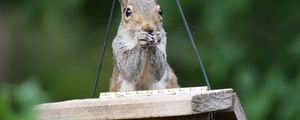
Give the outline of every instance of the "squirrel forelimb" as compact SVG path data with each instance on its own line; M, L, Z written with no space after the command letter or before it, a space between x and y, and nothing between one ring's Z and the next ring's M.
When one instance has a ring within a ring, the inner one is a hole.
M167 37L162 25L162 16L160 8L154 0L120 0L122 9L122 18L117 35L113 41L112 48L113 48L114 64L114 70L111 81L110 86L110 91L128 91L137 90L158 89L171 88L178 87L177 79L174 73L168 64L167 61L166 49Z

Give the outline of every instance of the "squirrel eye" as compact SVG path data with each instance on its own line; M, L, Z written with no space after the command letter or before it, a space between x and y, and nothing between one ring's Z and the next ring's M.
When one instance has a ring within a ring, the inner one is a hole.
M130 8L127 8L125 13L127 18L128 17L132 14L132 12Z
M163 12L160 8L159 13L161 15L163 15Z

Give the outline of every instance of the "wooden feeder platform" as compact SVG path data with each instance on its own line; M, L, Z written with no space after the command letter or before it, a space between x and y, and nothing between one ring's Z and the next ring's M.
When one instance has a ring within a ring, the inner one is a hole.
M221 89L208 91L206 87L189 87L187 88L170 89L160 90L137 91L129 92L106 92L100 94L100 98L94 99L85 99L43 104L36 106L35 110L37 111L37 120L91 120L114 119L162 120L208 120L209 112L215 112L216 116L216 120L245 120L247 119L236 93L234 93L233 89Z

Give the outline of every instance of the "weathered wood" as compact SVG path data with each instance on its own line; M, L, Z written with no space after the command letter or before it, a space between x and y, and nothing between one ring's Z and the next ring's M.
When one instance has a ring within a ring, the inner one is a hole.
M102 98L98 99L92 99L74 100L62 102L52 103L43 104L36 107L38 115L38 120L89 120L112 119L152 119L156 120L175 119L185 120L186 119L191 120L195 119L206 120L207 118L207 112L214 111L218 111L226 109L231 112L237 108L233 107L233 89L227 89L207 91L206 89L184 88L180 90L171 89L173 90L153 91L140 91L138 95L134 97L133 92L118 93L114 93L114 96L110 93L106 93L102 94ZM194 90L189 92L188 93L187 89ZM204 108L198 110L197 105L200 108ZM235 108L233 109L227 109L229 108Z
M195 114L199 113L210 112L219 110L224 110L229 108L232 106L233 96L233 90L225 90L227 91L216 92L212 92L210 91L206 93L208 94L202 94L196 95L192 97L192 109Z
M209 116L208 113L204 113L202 114L197 114L182 116L165 117L160 117L150 118L134 119L132 120L209 120Z
M119 97L117 98L126 97L132 97L147 96L151 96L164 95L164 96L168 95L185 94L198 93L207 92L207 87L190 87L186 88L176 88L172 89L154 90L145 90L139 91L121 92L104 92L100 94L100 99L114 98Z
M246 115L244 112L243 107L242 109L241 104L237 95L234 93L233 106L232 105L233 109L233 110L235 114L237 119L240 120L247 120Z

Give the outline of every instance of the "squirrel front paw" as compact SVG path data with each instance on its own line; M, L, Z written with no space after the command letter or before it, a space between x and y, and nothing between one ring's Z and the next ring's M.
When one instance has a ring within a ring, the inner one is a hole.
M140 34L139 32L138 39L137 37L140 46L144 47L147 46L156 46L160 43L161 39L161 35L160 32L157 32L153 34L150 34L146 32L141 32Z
M154 42L154 46L159 45L162 39L161 34L160 32L155 32L154 35L155 36L154 39L155 37Z

